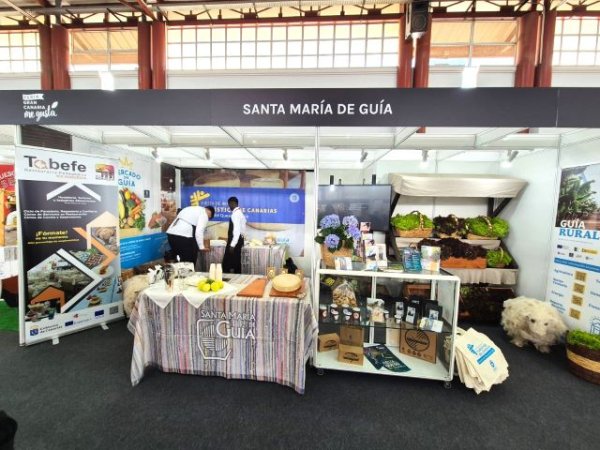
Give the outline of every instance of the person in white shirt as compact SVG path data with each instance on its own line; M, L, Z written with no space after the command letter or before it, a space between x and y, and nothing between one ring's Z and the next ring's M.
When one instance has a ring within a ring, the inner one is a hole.
M241 274L241 254L244 243L244 237L246 230L246 219L239 205L239 200L235 197L228 198L228 206L232 212L229 224L227 245L222 266L224 273L232 273Z
M215 211L214 207L210 206L206 207L198 206L190 206L182 209L178 214L176 218L167 230L168 241L176 258L179 257L179 261L196 263L199 249L202 251L207 250L204 246L204 232L209 220L214 217Z

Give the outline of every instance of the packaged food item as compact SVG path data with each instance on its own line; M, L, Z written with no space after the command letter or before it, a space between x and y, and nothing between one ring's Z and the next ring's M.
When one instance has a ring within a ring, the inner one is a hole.
M333 302L339 306L347 305L351 307L355 307L359 305L358 304L355 292L351 285L348 281L344 281L334 289L332 293Z

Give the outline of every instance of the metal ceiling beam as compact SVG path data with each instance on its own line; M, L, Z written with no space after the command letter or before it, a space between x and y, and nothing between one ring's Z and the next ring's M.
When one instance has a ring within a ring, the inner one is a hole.
M405 127L400 131L395 133L393 140L393 147L379 155L368 164L365 168L366 169L370 167L379 161L390 153L394 150L399 148L399 146L413 135L420 127Z
M476 135L475 142L475 147L482 147L501 140L505 137L519 132L525 128L494 128L482 132Z
M84 129L80 127L76 126L47 125L46 125L44 127L58 131L92 142L101 144L105 143L103 133L102 131L92 130L88 128Z
M10 0L0 0L4 3L10 7L10 10L13 10L19 13L30 20L34 21L41 25L42 25L42 22L38 20L36 16L35 16L31 13L21 8L15 4Z
M136 0L137 4L146 15L154 20L157 20L157 18L153 11L150 8L144 1L145 0Z
M591 142L596 141L600 139L600 130L596 129L583 129L577 131L566 133L561 136L560 147L563 148L572 146Z
M246 150L254 159L266 168L270 167L264 162L251 150L244 145L243 140L243 136L238 131L231 127L226 127L220 126L219 128L238 144L242 148Z
M163 127L155 126L129 126L129 128L148 137L152 138L156 140L162 144L171 144L172 138L171 134L168 130Z

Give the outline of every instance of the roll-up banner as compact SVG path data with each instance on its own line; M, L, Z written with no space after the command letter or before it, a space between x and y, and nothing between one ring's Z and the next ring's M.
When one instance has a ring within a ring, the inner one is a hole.
M113 320L123 316L119 250L119 224L117 207L118 189L116 174L119 161L109 158L35 148L17 147L15 155L21 255L20 288L20 344L32 344Z
M562 315L569 328L582 330L600 335L600 163L562 169L558 201L552 245L552 259L547 291L547 299Z

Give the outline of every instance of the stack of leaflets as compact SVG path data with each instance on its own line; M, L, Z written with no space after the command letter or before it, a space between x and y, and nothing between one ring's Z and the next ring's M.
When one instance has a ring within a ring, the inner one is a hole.
M364 349L364 354L377 370L384 368L393 372L405 372L410 370L410 368L397 358L385 345L381 344L369 347Z

